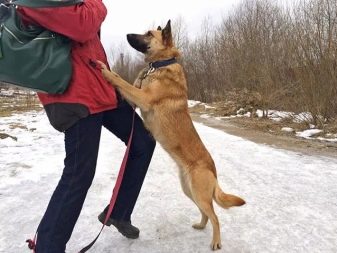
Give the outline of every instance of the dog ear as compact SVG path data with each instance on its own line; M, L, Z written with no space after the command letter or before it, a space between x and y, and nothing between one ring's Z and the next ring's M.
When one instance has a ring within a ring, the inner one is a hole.
M157 30L160 31L162 30L161 26L158 26Z
M168 20L168 21L165 27L162 31L162 36L164 45L168 47L172 47L173 45L173 41L171 29L171 20Z

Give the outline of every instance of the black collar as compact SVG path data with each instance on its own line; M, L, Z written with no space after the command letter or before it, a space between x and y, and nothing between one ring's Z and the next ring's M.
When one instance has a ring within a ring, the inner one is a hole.
M140 80L144 80L147 76L153 72L158 68L167 66L172 64L177 63L176 57L175 59L174 57L166 60L164 60L152 62L149 63L149 68L147 70L140 79Z
M162 67L164 67L172 64L177 63L176 57L175 59L174 57L166 60L162 60L160 61L150 62L149 65L150 69L154 68L155 69Z

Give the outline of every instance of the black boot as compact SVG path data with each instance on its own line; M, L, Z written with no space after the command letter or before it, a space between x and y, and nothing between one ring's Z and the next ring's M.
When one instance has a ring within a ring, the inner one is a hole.
M139 236L140 230L136 227L132 225L130 221L124 221L120 220L120 221L113 219L110 216L106 223L107 226L114 225L121 234L130 239L137 239ZM103 225L106 216L107 210L107 207L101 214L99 214L98 219Z

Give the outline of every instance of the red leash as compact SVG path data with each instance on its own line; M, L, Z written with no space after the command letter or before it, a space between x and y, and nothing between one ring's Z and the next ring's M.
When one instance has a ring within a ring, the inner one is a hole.
M125 170L127 161L128 159L130 148L132 142L132 138L134 130L135 110L135 108L133 112L132 126L128 142L127 147L119 172L115 186L113 190L110 202L108 211L105 218L104 223L99 233L93 241L88 245L79 251L79 253L84 253L86 252L92 247L99 237L111 214L117 198L119 190L121 185Z
M115 186L113 190L110 202L108 211L105 218L104 223L100 231L94 240L89 244L78 252L80 253L84 253L88 251L95 243L99 237L111 214L116 201L118 195L126 167L126 165L128 158L134 130L135 112L135 108L133 111L132 126L127 146L122 162L117 179ZM33 240L29 239L25 241L29 244L28 245L29 249L33 250L33 253L36 253L35 250L36 247L37 233L36 234L33 239Z

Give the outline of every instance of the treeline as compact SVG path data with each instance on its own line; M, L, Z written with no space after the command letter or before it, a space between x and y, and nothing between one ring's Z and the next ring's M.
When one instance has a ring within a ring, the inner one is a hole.
M218 24L214 25L206 19L200 33L194 40L190 40L182 18L176 20L173 24L176 44L184 54L182 60L189 83L190 98L206 102L225 100L229 91L237 90L239 92L244 91L257 99L256 106L264 110L273 109L284 110L296 112L310 112L313 116L314 123L319 124L337 117L337 0L297 0L289 8L272 0L245 0L234 9ZM120 55L114 59L114 69L130 80L134 79L139 69L142 65L141 60L132 58L129 54L123 54L122 59Z

